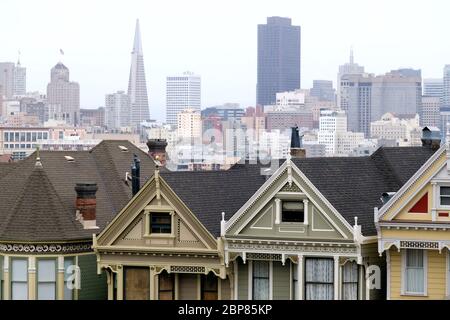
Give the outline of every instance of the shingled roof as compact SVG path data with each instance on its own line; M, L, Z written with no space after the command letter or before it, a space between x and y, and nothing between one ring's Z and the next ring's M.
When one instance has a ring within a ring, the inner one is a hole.
M141 186L153 175L155 165L152 159L144 152L128 141L109 141L105 140L89 151L40 151L40 159L43 169L35 169L36 153L17 163L0 165L0 240L17 241L41 241L90 240L93 232L100 232L128 202L131 198L131 183L125 181L126 172L130 172L134 153L141 159ZM76 183L82 183L87 181L98 183L96 215L98 230L84 230L79 222L75 220L75 207L76 193L74 189ZM67 161L65 156L71 156L75 161Z
M368 236L376 234L373 218L373 208L382 206L380 198L383 192L396 192L431 156L434 152L431 148L423 147L397 147L385 148L381 147L369 157L338 157L293 159L295 164L349 223L353 225L356 215L364 235ZM269 165L255 164L237 164L227 171L193 172L170 172L162 173L163 178L180 198L191 210L214 236L220 236L220 228L221 212L225 212L225 219L230 219L260 187L266 180L264 176L260 174L260 170Z

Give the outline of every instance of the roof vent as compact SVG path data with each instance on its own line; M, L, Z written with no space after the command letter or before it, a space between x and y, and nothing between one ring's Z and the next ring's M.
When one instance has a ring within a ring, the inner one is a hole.
M64 156L64 158L65 158L67 162L75 162L75 159L73 157L69 156Z
M119 144L119 149L123 152L128 152L128 148L124 146L120 145Z

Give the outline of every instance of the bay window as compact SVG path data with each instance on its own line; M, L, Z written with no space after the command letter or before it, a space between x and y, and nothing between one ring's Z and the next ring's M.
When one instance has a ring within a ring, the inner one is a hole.
M427 252L426 250L412 249L405 249L403 257L404 273L403 271L404 277L403 290L405 294L417 294L422 295L426 293L426 256Z
M11 300L28 300L28 260L21 258L12 258L11 261Z
M358 267L357 263L353 261L354 262L349 262L345 263L342 269L342 300L358 300Z
M269 300L269 282L270 278L269 263L268 261L252 261L253 269L253 277L252 281L253 285L252 292L253 296L253 300Z
M306 300L332 300L334 297L334 259L322 258L307 258L305 262L305 294Z
M38 300L56 300L56 259L39 259L37 267L37 296Z

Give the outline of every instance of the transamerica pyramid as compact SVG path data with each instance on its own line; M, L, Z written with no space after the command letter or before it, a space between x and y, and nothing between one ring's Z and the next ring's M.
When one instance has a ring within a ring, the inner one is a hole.
M131 109L131 124L135 126L139 125L142 121L151 119L150 118L147 89L144 66L143 53L141 39L139 20L137 18L135 33L133 50L131 54L132 58L130 72L128 90L128 95L130 99Z

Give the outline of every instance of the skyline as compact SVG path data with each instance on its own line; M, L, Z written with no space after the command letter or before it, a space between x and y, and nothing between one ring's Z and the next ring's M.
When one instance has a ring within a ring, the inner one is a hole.
M379 74L403 67L422 69L422 78L440 78L445 64L450 63L450 49L445 47L445 30L450 29L450 21L446 21L445 13L450 6L444 1L433 0L434 6L423 7L421 2L400 0L393 4L380 0L375 8L367 2L348 0L336 4L331 1L280 1L274 4L262 0L255 8L253 2L231 1L226 3L218 2L194 1L192 5L175 0L156 4L139 1L117 2L95 1L87 12L77 2L64 1L70 15L51 16L51 23L42 23L57 2L51 0L38 2L5 0L0 5L0 9L8 13L0 24L0 36L6 44L0 54L0 61L16 61L20 49L22 65L27 68L27 90L44 92L50 77L50 69L58 62L60 47L66 52L61 61L70 69L72 79L80 84L81 108L95 108L104 105L105 94L126 90L129 73L129 62L136 18L140 20L151 116L159 121L165 119L165 77L189 70L202 76L202 108L233 101L239 103L243 107L254 106L256 93L257 24L265 23L267 16L290 17L294 25L300 25L302 29L302 88L310 88L314 79L333 80L335 88L338 66L349 60L350 46L354 47L356 63L365 66L367 72ZM350 7L352 16L344 16ZM403 8L404 15L398 15L399 8ZM28 32L31 24L35 33ZM190 16L183 15L189 10ZM178 9L172 13L174 5ZM167 19L169 11L171 19Z

